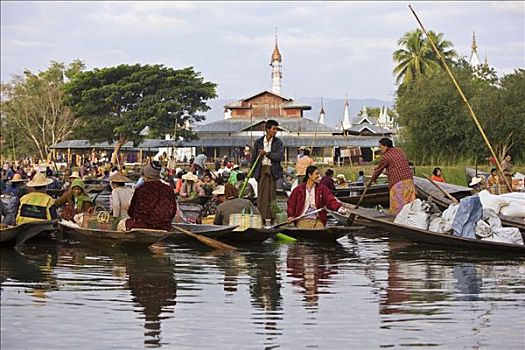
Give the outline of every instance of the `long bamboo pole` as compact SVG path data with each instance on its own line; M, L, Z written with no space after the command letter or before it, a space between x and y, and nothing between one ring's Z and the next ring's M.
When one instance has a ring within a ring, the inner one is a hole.
M466 105L473 120L482 136L490 151L492 156L495 160L498 169L502 176L509 191L512 192L512 187L508 180L504 175L500 162L490 142L472 108L470 104L464 94L460 86L453 75L444 58L440 51L437 48L417 15L411 5L408 6L425 34L433 49L440 59L447 72Z

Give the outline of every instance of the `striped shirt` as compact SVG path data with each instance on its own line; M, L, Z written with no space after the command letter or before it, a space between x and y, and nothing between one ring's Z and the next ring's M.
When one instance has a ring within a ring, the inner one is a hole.
M375 167L372 176L371 181L375 181L384 169L386 169L389 183L389 188L391 188L397 183L404 180L413 179L413 175L412 171L409 166L407 158L403 151L399 148L389 148L382 156L382 158L378 165Z

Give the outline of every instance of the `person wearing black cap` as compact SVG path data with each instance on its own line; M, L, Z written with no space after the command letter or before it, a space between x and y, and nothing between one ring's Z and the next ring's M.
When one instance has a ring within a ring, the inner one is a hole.
M170 231L172 226L171 224L176 212L176 197L174 192L169 185L163 184L160 179L161 164L155 160L146 165L143 170L144 180L144 184L135 190L128 211L129 218L121 221L118 226L118 230L130 230L134 228L139 228L156 229Z

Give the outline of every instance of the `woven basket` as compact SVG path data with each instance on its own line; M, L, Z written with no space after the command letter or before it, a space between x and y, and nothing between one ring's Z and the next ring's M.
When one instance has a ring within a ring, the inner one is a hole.
M229 225L238 226L234 231L241 231L245 230L249 228L262 228L262 219L261 215L257 214L253 214L253 211L250 207L250 212L248 215L246 212L246 208L239 214L230 214L229 219Z
M81 228L96 229L108 231L115 231L119 222L119 218L114 218L104 207L100 206L95 206L93 209L88 211L89 212L84 213L81 224Z

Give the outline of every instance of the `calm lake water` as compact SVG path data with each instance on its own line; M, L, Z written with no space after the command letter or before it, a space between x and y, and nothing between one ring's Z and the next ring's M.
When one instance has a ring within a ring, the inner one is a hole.
M139 247L124 248L61 243L30 243L20 252L1 249L1 349L140 349L146 347L158 347L168 349L337 349L418 348L447 349L525 349L525 261L489 258L466 252L447 253L433 247L394 242L380 235L367 234L341 239L339 245L265 243L257 247L224 254L193 243L174 244L155 252Z

